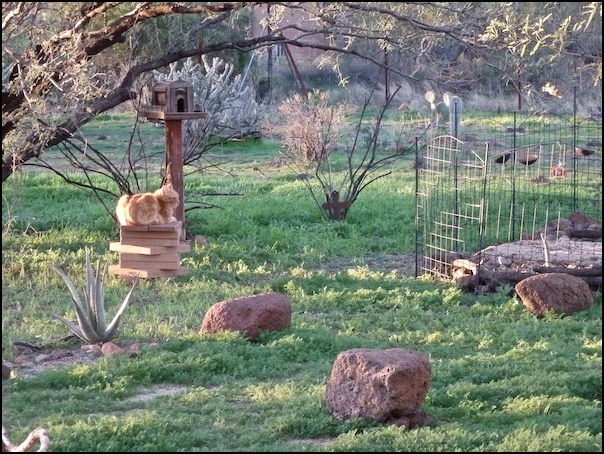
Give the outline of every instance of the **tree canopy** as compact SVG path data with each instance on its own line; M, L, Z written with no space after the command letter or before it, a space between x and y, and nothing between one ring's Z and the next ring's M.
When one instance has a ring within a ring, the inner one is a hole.
M18 167L53 146L76 135L80 127L96 116L136 97L146 74L187 58L216 53L229 53L250 60L252 53L280 44L321 51L316 64L330 66L346 83L348 75L342 69L343 59L357 59L368 63L386 74L385 85L403 80L418 82L425 81L460 90L470 90L488 70L495 79L509 82L518 90L546 82L543 77L568 77L569 72L573 74L575 84L601 85L601 3L461 2L210 2L3 2L2 182Z

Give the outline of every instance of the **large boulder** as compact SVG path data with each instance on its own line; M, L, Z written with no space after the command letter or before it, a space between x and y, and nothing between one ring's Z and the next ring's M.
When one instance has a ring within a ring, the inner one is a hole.
M526 278L516 284L515 290L526 308L531 312L539 316L543 315L548 311L553 311L559 314L568 315L587 309L593 305L594 301L593 295L588 284L581 278L564 273L543 273Z
M430 425L435 419L419 410L430 388L431 374L431 366L427 356L418 352L397 348L380 350L359 348L341 352L336 358L326 388L326 398L328 407L333 415L339 420L358 419L367 419L388 422L409 427Z
M249 340L255 340L262 331L274 331L286 328L291 325L291 304L288 298L280 293L269 292L251 296L241 297L216 303L206 312L200 329L200 333L215 333L223 331L239 331Z

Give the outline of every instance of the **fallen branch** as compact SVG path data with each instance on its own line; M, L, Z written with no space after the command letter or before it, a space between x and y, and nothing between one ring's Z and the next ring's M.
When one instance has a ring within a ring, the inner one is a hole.
M602 228L601 226L595 229L588 229L582 228L572 229L568 232L568 236L571 238L594 239L598 239L602 238Z
M539 274L538 272L495 271L481 271L480 276L480 281L477 275L468 275L460 277L454 281L464 292L473 292L477 289L487 293L497 291L497 288L503 285L508 285L514 288L517 283L524 279ZM582 275L577 273L578 269L569 269L562 267L540 267L543 273L564 273L573 275L578 277L588 284L591 290L597 290L602 288L602 280L601 271L599 275L586 273Z
M533 271L540 273L564 273L575 276L582 277L593 277L602 276L602 266L596 266L589 268L575 268L543 266L534 266Z

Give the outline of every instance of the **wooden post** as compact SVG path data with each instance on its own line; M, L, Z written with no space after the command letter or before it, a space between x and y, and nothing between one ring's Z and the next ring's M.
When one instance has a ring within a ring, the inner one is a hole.
M166 175L167 181L171 183L174 189L179 195L180 202L174 213L175 218L182 223L181 237L181 241L186 241L184 208L183 167L184 158L183 155L182 120L178 119L175 120L165 119L166 137Z
M207 113L195 110L193 88L192 84L178 79L177 81L158 83L153 87L152 104L144 104L139 107L140 114L151 120L164 120L166 136L166 158L165 181L172 184L173 188L179 195L179 203L174 212L174 217L182 225L180 238L182 243L186 241L184 198L183 168L184 164L182 120L187 119L201 119L209 117Z

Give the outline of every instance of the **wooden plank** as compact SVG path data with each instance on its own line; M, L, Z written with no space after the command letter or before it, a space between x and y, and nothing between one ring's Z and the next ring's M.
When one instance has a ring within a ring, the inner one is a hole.
M126 231L122 230L119 238L138 238L161 239L179 239L180 235L180 231Z
M118 242L112 242L110 245L110 250L125 253L130 253L144 255L151 255L175 253L181 253L190 252L191 248L190 244L186 243L179 243L177 247L154 246L145 246L125 245Z
M125 232L140 232L142 231L147 232L149 227L148 225L143 225L141 226L120 226L120 233Z
M182 222L180 221L176 221L171 223L165 224L161 224L149 225L147 229L151 232L176 231L181 232L182 228Z
M177 247L180 243L178 238L171 239L151 238L121 238L121 245L142 246L151 247L155 246L172 247Z
M139 225L135 226L120 226L120 231L132 232L137 231L135 232L145 231L143 232L152 231L158 232L167 231L181 231L182 224L179 220L171 223L165 224Z
M137 278L135 277L144 278L148 278L171 277L183 275L187 274L190 270L186 267L179 267L178 269L170 270L155 270L135 269L123 268L118 265L110 265L108 268L109 273L126 277Z
M152 262L144 259L138 260L125 260L121 259L119 264L121 268L141 269L154 270L171 270L179 268L180 264L180 261L172 262Z
M133 253L120 253L120 261L143 261L151 263L180 263L180 254L176 253L160 254L148 255L144 255Z

